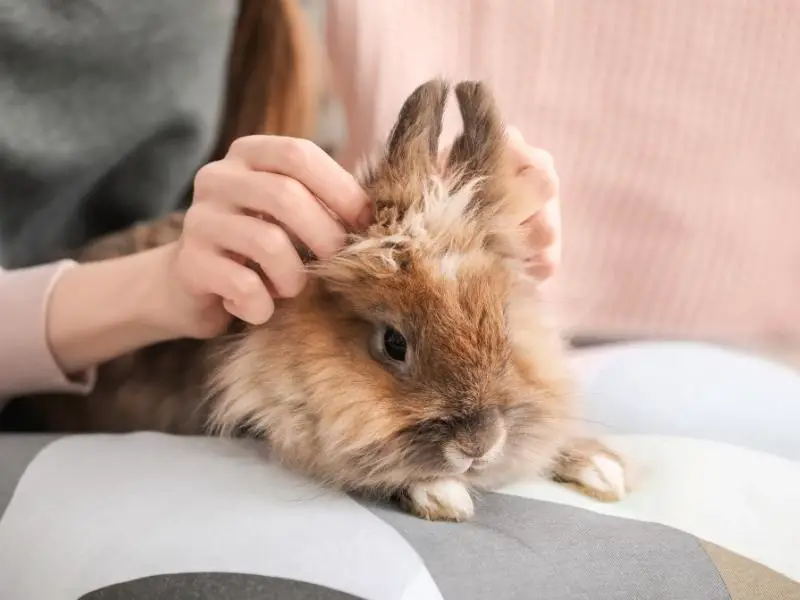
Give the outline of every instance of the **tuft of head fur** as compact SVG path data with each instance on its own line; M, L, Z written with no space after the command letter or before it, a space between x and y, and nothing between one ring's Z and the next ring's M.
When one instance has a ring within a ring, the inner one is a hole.
M374 225L352 236L337 255L308 265L313 280L300 297L280 304L268 325L248 329L233 343L228 344L212 381L211 429L224 433L243 427L267 438L278 459L335 487L377 493L393 493L416 481L453 473L478 486L504 481L510 473L545 469L566 437L571 413L571 389L558 338L545 327L525 274L516 200L509 192L509 174L503 159L505 129L490 91L481 82L459 82L454 91L465 126L443 165L438 158L438 144L449 85L437 78L418 87L404 103L382 153L362 171L361 182L373 202ZM388 331L400 333L407 347L402 362L386 354L385 337Z

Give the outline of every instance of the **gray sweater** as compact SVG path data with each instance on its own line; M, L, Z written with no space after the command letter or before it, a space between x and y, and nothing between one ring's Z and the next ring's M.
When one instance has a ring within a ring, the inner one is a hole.
M170 211L178 206L189 190L194 173L207 160L217 138L223 103L228 55L238 6L234 0L0 0L0 265L10 268L45 262L65 248L78 246L88 239Z

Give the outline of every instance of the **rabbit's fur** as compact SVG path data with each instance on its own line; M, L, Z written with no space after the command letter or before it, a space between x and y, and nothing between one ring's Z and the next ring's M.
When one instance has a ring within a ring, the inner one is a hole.
M473 515L470 488L493 488L522 477L543 475L571 482L603 499L616 500L626 492L622 460L598 442L580 437L578 408L564 350L556 332L548 329L536 299L535 284L525 275L522 233L519 226L523 198L514 194L504 158L504 127L489 90L480 82L460 82L454 90L465 125L443 166L438 159L438 142L449 85L434 79L417 88L405 102L382 155L364 169L360 181L373 202L375 221L366 231L350 234L346 246L330 259L309 261L310 282L298 298L278 302L275 314L265 326L244 327L214 342L185 340L161 344L101 365L95 391L87 397L47 397L19 399L13 411L44 429L119 432L149 428L174 433L242 433L262 437L280 462L338 489L400 500L407 509L425 518L461 520ZM97 242L79 255L82 261L123 254L178 238L180 214Z

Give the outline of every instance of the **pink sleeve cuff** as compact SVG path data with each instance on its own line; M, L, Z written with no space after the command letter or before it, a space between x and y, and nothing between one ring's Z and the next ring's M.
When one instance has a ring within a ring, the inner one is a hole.
M7 398L15 395L37 393L63 393L86 394L94 387L96 373L94 369L69 377L65 375L57 363L48 345L46 327L47 310L51 292L58 279L65 270L74 267L76 262L66 260L30 268L0 272L0 398Z

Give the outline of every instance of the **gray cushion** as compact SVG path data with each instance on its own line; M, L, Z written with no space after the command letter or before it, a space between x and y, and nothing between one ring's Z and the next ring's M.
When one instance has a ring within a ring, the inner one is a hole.
M0 589L3 597L33 600L194 598L199 599L459 599L622 599L743 600L800 598L800 556L796 551L796 534L800 529L800 467L791 443L770 441L770 421L758 416L759 436L748 430L745 416L762 414L749 408L757 388L776 390L770 408L775 437L781 437L796 408L787 398L800 387L798 376L747 357L698 346L639 345L577 362L592 417L611 427L608 443L624 454L638 472L630 496L618 504L602 504L546 481L524 482L478 498L476 519L462 524L429 523L383 506L327 491L266 461L252 442L180 437L149 433L112 436L0 436ZM681 380L669 376L670 363L680 367Z

